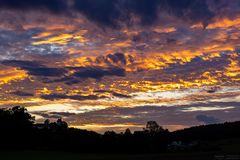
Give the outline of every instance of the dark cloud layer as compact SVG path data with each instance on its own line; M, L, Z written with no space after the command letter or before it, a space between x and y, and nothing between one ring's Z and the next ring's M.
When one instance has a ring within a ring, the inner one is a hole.
M70 96L62 94L52 94L48 95L42 95L41 97L42 99L51 100L67 99L78 100L95 100L100 98L104 98L105 97L100 97L93 95L84 96L80 95L76 95Z
M9 60L7 61L3 61L2 64L6 65L20 68L27 71L28 73L29 74L35 76L39 76L54 77L58 77L64 75L66 72L66 70L61 68L50 68L43 65L38 62L28 61L21 61L13 60Z
M177 74L182 73L182 74L184 77L181 78L187 77L191 78L193 74L197 75L201 75L205 72L212 72L213 75L218 73L215 73L216 70L224 70L226 66L231 62L229 62L229 58L230 56L225 54L221 54L220 57L217 57L210 60L205 60L201 57L196 57L192 59L189 63L183 64L178 63L171 65L167 68L163 70L164 73L174 75L172 74ZM200 67L195 67L197 66L202 66Z
M17 9L21 10L30 9L45 9L43 8L50 10L50 11L59 12L67 9L67 4L65 0L1 0L0 3L0 7L3 8Z
M93 92L98 93L111 93L112 95L113 96L121 98L131 98L132 96L120 93L114 92L115 91L101 90L96 90Z
M129 17L130 13L132 13L140 17L142 23L145 24L150 24L154 22L157 18L157 13L158 5L159 5L161 1L155 0L133 0L129 1L125 0L104 0L100 1L90 0L75 0L75 8L79 11L85 15L90 19L99 23L114 26L119 22L117 21L123 21L129 24L131 23L131 18Z
M23 69L28 68L39 68L43 67L43 65L36 61L28 61L12 60L7 60L0 62L4 65L15 67L18 67Z
M75 0L75 8L79 11L85 15L90 19L98 23L114 26L116 26L119 21L131 25L132 20L130 15L133 14L139 17L143 25L147 25L152 24L158 20L158 16L159 12L164 11L179 18L180 18L194 22L201 22L206 26L210 20L214 17L214 12L210 11L207 4L207 0L180 0L182 1L176 0L104 0L100 1L92 0Z
M119 26L119 22L123 23L130 25L132 24L132 15L139 17L141 24L146 25L152 24L158 20L159 12L166 12L169 14L185 20L189 20L195 22L201 22L206 25L214 16L214 12L210 11L206 0L147 0L100 0L102 1L94 0L73 0L73 3L67 3L71 1L63 0L4 0L0 0L0 8L6 8L23 10L30 9L46 9L56 13L71 13L68 11L77 11L85 15L89 19L99 24L108 26L115 27ZM214 3L218 3L216 0Z
M207 25L211 20L214 16L214 14L213 12L209 10L209 8L207 4L207 0L169 0L165 0L165 3L169 12L174 14L176 16L184 19L189 20L193 22L201 22L205 25ZM217 3L216 1L215 3Z
M137 15L140 19L142 24L147 25L152 24L158 20L158 15L159 11L164 11L168 13L177 17L195 22L201 22L205 25L215 16L209 9L206 0L180 0L182 1L176 0L104 0L100 1L92 0L75 0L75 8L85 15L90 19L98 23L115 26L120 22L124 22L127 24L131 25L132 20L130 15L132 14Z
M53 82L60 81L58 82L66 81L77 78L90 78L99 79L105 76L125 76L125 69L113 67L111 68L107 68L87 67L75 67L51 68L44 65L38 62L30 61L29 61L8 60L2 61L1 64L8 66L16 67L21 69L27 71L29 75L35 76L52 77L64 77L62 78ZM70 70L76 71L73 75L66 75L66 73Z
M14 91L16 92L11 92L11 94L22 97L31 97L35 95L33 93L29 93L21 91Z
M76 77L81 78L93 78L97 79L101 78L105 76L125 76L125 70L120 68L111 68L107 69L95 68L79 68L77 72L73 75Z
M202 115L197 115L196 118L197 120L204 123L205 124L210 124L219 123L220 121L220 120L212 116Z

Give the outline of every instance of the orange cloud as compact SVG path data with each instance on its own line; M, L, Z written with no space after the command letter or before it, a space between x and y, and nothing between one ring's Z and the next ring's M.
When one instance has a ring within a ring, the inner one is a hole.
M240 25L240 18L232 19L226 18L222 18L224 19L218 19L213 23L209 24L207 27L207 29L212 29L221 28L225 29L223 28L235 27L239 27Z
M158 33L169 33L177 31L176 30L176 28L174 27L169 27L163 28L161 27L157 27L152 30Z
M0 85L9 83L13 81L22 80L26 78L28 76L26 72L22 70L20 70L16 68L10 67L6 67L8 68L4 68L4 70L0 70Z

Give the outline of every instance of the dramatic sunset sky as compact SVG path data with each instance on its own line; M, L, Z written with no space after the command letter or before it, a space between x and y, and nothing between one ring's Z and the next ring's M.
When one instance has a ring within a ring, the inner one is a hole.
M196 125L240 120L240 0L0 0L0 107L25 106L31 114L35 116L37 122L41 122L45 119L55 120L61 116L70 126L102 132L108 130L122 131L124 129L129 128L133 130L142 129L147 121L154 120L169 130L174 130Z

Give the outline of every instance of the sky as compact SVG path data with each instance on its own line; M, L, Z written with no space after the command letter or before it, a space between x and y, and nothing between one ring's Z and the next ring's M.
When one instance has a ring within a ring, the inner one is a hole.
M102 132L109 130L122 131L128 128L132 130L139 130L143 128L147 121L153 120L171 131L197 125L217 123L240 120L240 0L85 0L0 0L0 108L12 107L18 105L26 107L35 118L37 122L42 122L46 119L53 121L61 117L72 127L74 127Z

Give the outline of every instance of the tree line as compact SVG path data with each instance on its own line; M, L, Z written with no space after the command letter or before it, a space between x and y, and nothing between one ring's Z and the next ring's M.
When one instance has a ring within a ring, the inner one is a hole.
M17 106L10 109L0 109L0 150L42 150L65 151L91 153L134 153L138 152L145 153L153 152L151 153L169 152L179 150L219 150L218 146L210 145L207 142L221 139L240 138L240 122L235 122L193 127L181 130L170 132L157 124L155 121L149 121L144 129L140 131L136 131L132 133L129 129L122 133L117 133L113 131L108 131L103 134L100 134L95 132L68 127L68 124L60 119L51 123L48 119L42 124L36 124L33 116L31 116L25 108Z

